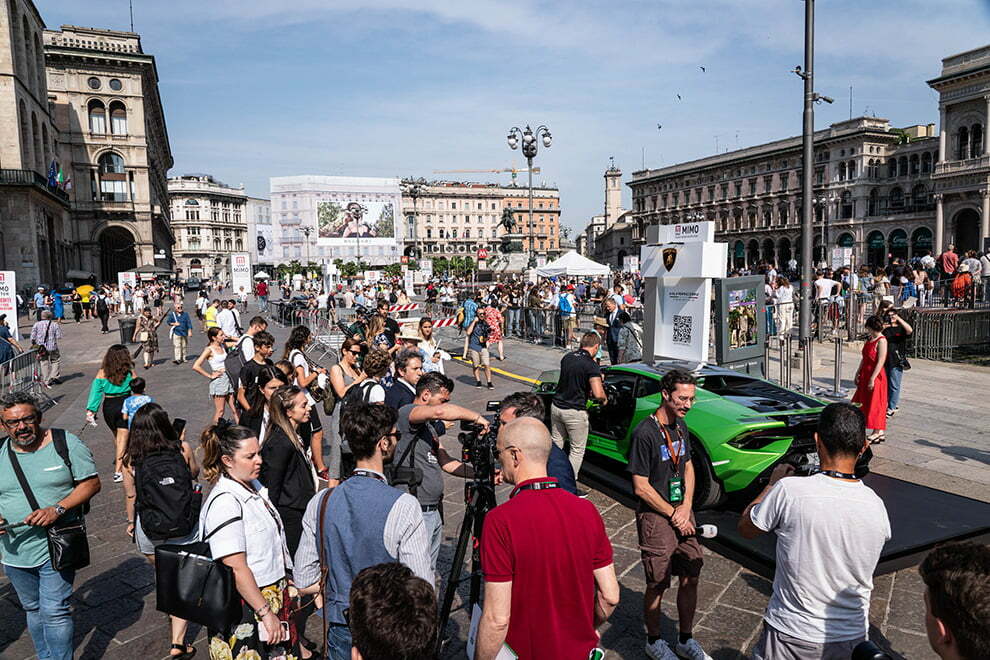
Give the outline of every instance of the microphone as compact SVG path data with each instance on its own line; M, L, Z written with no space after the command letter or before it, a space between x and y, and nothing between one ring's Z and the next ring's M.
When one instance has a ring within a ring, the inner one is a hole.
M696 532L695 536L702 538L713 538L717 536L718 532L717 526L712 524L706 524L702 525L696 526Z

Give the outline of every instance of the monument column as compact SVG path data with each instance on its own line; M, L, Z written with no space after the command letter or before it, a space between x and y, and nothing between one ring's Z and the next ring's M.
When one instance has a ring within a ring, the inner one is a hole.
M936 193L934 196L936 203L935 232L933 250L935 258L943 252L944 221L943 212L943 193Z

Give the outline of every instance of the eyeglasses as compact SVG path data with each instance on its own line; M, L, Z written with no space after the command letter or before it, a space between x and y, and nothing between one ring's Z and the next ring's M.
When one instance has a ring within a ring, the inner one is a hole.
M9 428L16 428L22 425L22 424L31 425L36 421L37 417L36 415L32 415L22 418L9 420L5 419L2 421L3 425Z
M348 352L355 356L360 355L364 352L360 350L352 350Z

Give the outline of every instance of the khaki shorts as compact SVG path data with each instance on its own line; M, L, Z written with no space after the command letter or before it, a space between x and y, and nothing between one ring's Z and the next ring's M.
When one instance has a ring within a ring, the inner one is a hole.
M473 367L476 368L483 366L490 366L490 354L487 347L479 351L473 349L469 351L469 354Z
M668 518L654 511L646 511L636 513L636 520L643 565L647 584L662 589L670 587L671 575L687 577L699 577L703 563L702 549L696 537L683 537L673 526Z
M577 323L577 319L573 316L565 318L562 319L562 325L565 330L573 329L576 328Z

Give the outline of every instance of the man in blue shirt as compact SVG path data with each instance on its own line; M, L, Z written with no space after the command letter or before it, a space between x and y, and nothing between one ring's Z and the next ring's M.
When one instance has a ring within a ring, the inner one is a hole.
M174 351L174 356L173 363L177 365L186 361L187 357L186 353L187 349L188 339L191 334L192 328L192 324L191 319L184 309L182 301L175 303L175 309L169 313L167 317L167 322L170 327L170 335L172 339Z
M545 408L540 398L536 394L525 392L516 392L505 397L501 402L499 415L500 421L504 424L521 417L532 417L545 424ZM547 475L556 479L561 488L573 494L583 497L587 497L587 491L578 491L575 475L567 454L559 447L551 442L550 452L547 464Z
M473 298L471 297L467 298L463 305L464 313L464 317L461 328L465 331L464 347L462 355L462 359L468 359L468 341L470 333L468 329L476 316L481 296L476 294Z
M36 309L36 320L40 321L42 312L48 308L48 306L45 302L44 288L39 286L33 297L33 301Z

